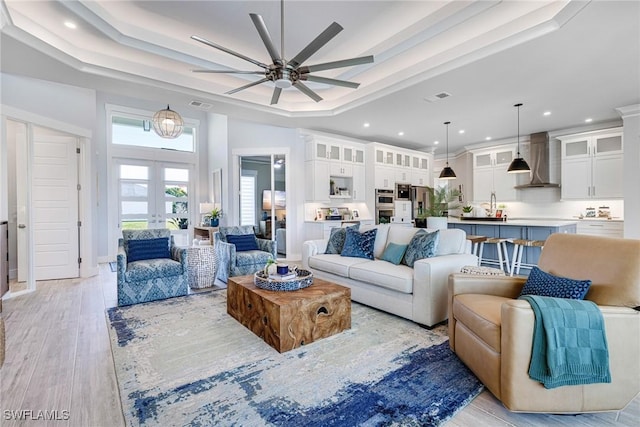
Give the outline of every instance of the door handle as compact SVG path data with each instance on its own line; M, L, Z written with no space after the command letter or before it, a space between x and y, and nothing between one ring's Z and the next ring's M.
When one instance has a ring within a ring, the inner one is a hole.
M26 228L26 225L24 224L18 224L18 228L22 229Z

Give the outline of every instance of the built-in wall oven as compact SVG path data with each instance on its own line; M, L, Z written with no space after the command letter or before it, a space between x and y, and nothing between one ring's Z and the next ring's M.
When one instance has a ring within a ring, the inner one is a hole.
M375 202L375 218L376 224L385 223L390 223L391 219L394 215L394 204L395 194L394 190L376 189Z

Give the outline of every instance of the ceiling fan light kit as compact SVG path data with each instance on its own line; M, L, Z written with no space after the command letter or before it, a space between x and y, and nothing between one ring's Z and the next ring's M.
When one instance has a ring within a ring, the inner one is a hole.
M530 168L526 161L522 158L519 149L519 115L520 107L524 104L518 103L513 106L517 108L517 156L510 164L507 171L509 173L523 173L530 172Z
M194 40L249 62L263 69L263 71L215 70L192 70L196 73L263 74L265 78L225 92L229 95L269 81L274 82L275 87L270 104L273 105L278 103L282 89L287 89L293 86L307 96L317 102L323 100L319 95L302 82L307 81L356 89L360 83L311 75L312 72L334 69L369 63L373 63L374 59L372 55L306 66L301 65L344 29L336 21L329 25L326 29L290 60L286 61L284 53L284 0L281 0L281 49L279 53L274 43L261 15L251 13L250 17L272 60L272 64L268 65L210 41L194 34L190 37Z
M180 114L170 109L168 104L167 108L159 111L154 114L152 121L154 130L161 138L173 139L179 137L183 132L184 126L184 122Z

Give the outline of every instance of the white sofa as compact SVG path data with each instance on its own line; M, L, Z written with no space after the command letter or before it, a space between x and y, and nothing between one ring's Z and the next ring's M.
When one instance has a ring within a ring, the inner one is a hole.
M352 300L405 318L426 326L431 327L447 319L447 296L448 276L452 273L458 273L464 265L477 265L477 257L471 254L464 230L454 229L440 230L440 238L435 257L417 260L412 268L402 264L397 265L380 259L388 243L408 244L419 229L398 225L383 224L374 226L362 226L360 232L373 228L377 228L374 250L374 260L348 257L332 254L324 254L328 240L311 240L303 242L302 255L302 267L313 272L313 276L346 286L350 288Z

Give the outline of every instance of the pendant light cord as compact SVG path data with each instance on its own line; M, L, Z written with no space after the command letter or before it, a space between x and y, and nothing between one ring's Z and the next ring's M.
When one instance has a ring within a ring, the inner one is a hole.
M448 132L450 121L445 122L444 123L446 126L446 165L449 166L448 159Z
M513 106L517 107L517 157L520 158L519 143L519 125L520 127L519 120L519 112L520 108L523 104L522 103L518 103Z

